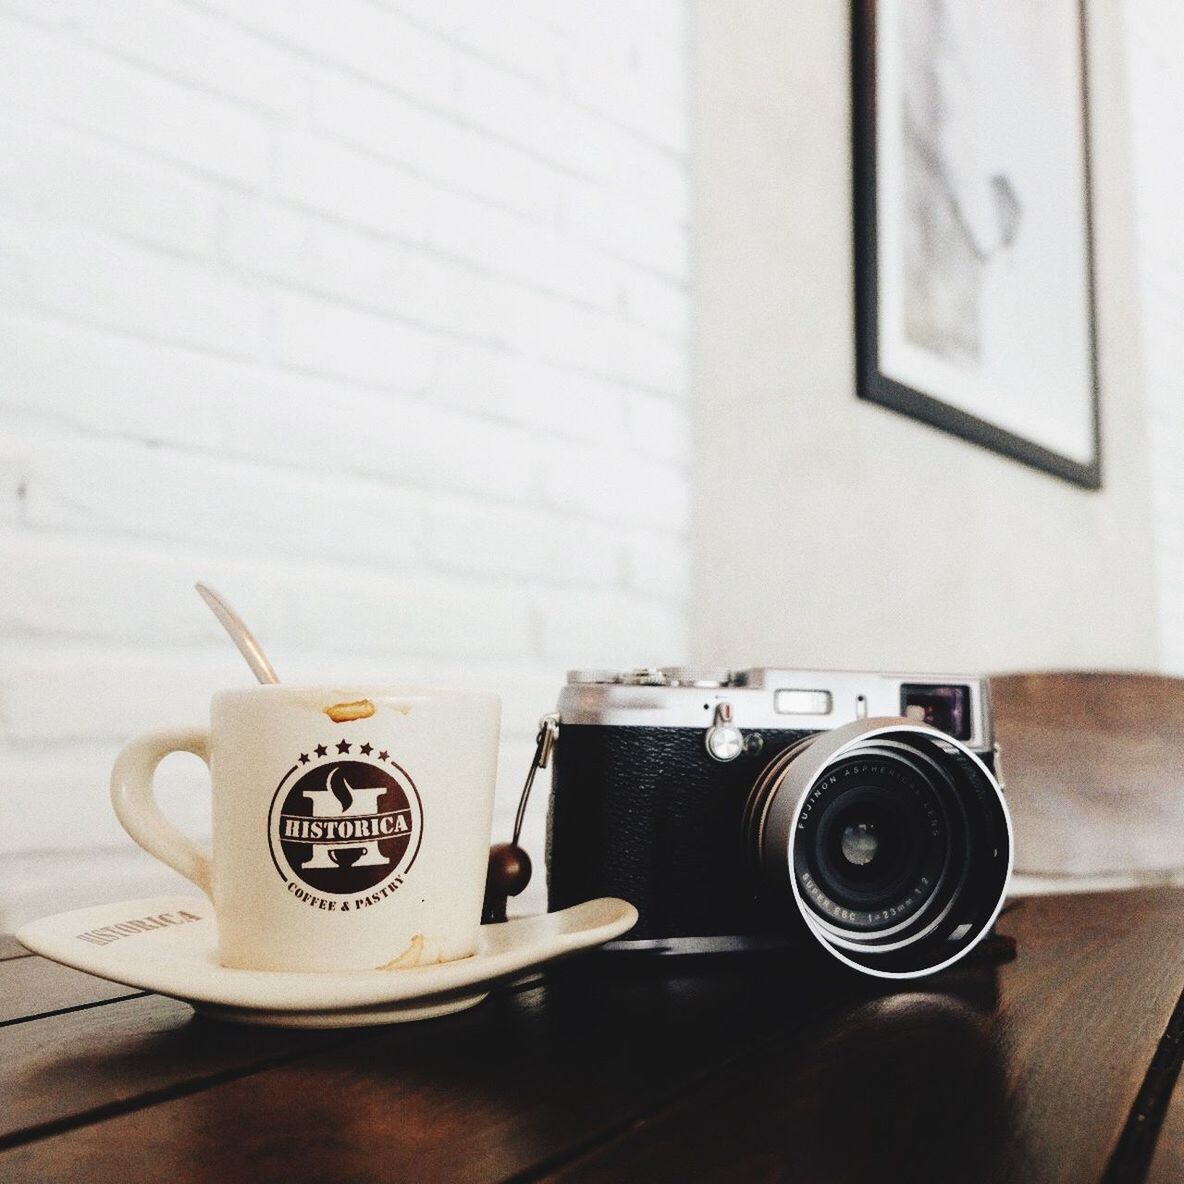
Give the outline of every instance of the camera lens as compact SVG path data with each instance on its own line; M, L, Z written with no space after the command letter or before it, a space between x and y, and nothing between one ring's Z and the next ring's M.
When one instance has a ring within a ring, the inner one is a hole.
M812 736L780 754L762 773L748 801L746 832L762 898L793 908L814 936L835 956L865 972L888 977L909 977L934 971L961 958L989 929L1002 903L1011 860L1010 823L999 787L985 765L965 747L933 727L902 719L864 720Z
M801 820L795 855L795 873L822 911L854 929L865 931L881 927L886 917L904 917L924 903L930 887L938 882L949 861L949 828L944 805L924 767L910 757L906 749L868 743L859 753L835 762L820 783L810 809ZM843 847L860 841L861 860L852 860Z
M841 853L844 859L854 867L862 868L875 860L880 851L881 841L874 823L867 821L847 822L843 828L840 844Z

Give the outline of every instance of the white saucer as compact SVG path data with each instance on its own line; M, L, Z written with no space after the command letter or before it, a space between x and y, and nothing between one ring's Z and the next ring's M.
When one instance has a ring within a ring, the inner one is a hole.
M494 985L552 960L609 941L630 929L639 917L635 908L623 900L602 897L561 911L482 926L475 956L450 962L406 969L323 973L298 973L232 969L221 966L216 959L216 930L212 904L203 897L161 896L76 910L29 923L15 936L33 952L68 966L113 981L179 999L211 1017L247 1023L308 1028L352 1027L432 1018L469 1008L484 999ZM80 936L117 925L126 932L101 945ZM154 928L129 926L128 918L159 918L164 913L179 921Z

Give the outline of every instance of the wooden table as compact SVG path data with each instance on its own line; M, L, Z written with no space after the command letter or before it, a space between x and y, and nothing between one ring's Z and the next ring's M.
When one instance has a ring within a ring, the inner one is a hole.
M1184 1049L1184 891L1160 890L1126 894L1032 898L1011 907L999 927L1019 942L1014 961L987 960L898 990L857 978L817 958L759 955L653 961L592 954L499 993L471 1012L416 1025L317 1033L226 1025L196 1017L187 1006L66 970L0 940L0 1181L328 1181L722 1181L855 1182L1163 1182L1184 1180L1184 1100L1172 1095Z

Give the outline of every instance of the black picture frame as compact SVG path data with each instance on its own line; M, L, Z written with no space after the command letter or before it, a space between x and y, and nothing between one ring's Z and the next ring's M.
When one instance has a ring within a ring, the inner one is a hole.
M1101 433L1096 324L1096 308L1089 127L1086 13L1083 0L1078 0L1080 40L1081 97L1081 131L1083 151L1084 264L1085 268L1093 455L1088 464L1057 452L943 401L938 394L917 390L881 373L879 362L879 269L877 229L877 125L876 40L877 0L851 0L851 72L853 176L853 218L856 351L856 389L859 398L899 412L1019 462L1093 491L1102 487Z

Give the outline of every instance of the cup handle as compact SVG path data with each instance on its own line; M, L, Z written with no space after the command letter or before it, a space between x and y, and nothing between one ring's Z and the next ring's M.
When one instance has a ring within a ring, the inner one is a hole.
M212 896L212 862L210 857L164 816L154 796L154 773L162 759L173 752L188 752L198 756L209 765L208 732L205 728L165 729L142 734L129 742L116 758L111 777L111 799L117 817L130 836L145 850L193 882L208 896Z

